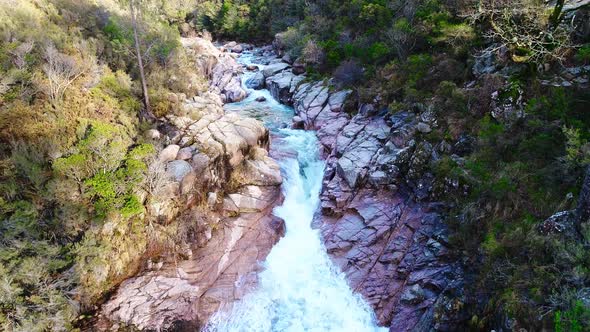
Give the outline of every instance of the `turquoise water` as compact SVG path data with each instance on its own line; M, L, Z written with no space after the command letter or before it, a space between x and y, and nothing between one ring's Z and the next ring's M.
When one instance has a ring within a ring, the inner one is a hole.
M314 132L284 128L293 115L293 110L275 101L267 90L249 90L250 95L245 101L226 105L226 111L232 111L261 119L271 130L275 139L272 149L284 158L279 158L284 181L282 188L285 198L282 205L275 208L274 214L286 222L286 235L274 246L263 265L265 269L259 275L258 288L228 310L219 312L213 316L205 331L234 332L266 332L275 331L304 332L344 332L387 331L376 326L373 311L365 301L350 289L343 275L331 262L321 241L319 232L311 228L311 223L320 203L319 198L325 164L320 158L318 141ZM252 64L253 56L246 54L239 59L243 64ZM263 95L268 101L261 103L254 100ZM244 81L253 73L246 72Z

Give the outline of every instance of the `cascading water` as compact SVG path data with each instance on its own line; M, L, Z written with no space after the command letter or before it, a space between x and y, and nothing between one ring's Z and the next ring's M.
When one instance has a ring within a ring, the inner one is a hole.
M225 110L241 112L262 119L273 132L275 139L272 149L282 156L279 161L284 178L283 191L285 197L283 205L274 209L274 214L286 222L286 235L275 245L264 263L265 269L259 275L258 288L233 306L228 312L221 311L214 315L205 330L223 332L310 331L385 331L376 326L372 310L359 295L354 294L347 284L344 277L331 262L321 241L319 232L311 228L311 222L318 205L325 163L319 157L319 144L314 132L281 128L293 115L293 109L276 102L267 90L249 90L250 96L240 103L228 104ZM251 64L252 54L245 54L239 59L245 64ZM262 104L254 100L262 95L268 100ZM244 82L253 74L245 73Z

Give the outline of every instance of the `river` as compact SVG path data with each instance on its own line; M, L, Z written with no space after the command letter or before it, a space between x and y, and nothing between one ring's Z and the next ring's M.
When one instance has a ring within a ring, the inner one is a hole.
M286 234L274 247L263 264L264 269L259 275L259 281L257 289L243 298L228 311L220 311L213 316L205 330L209 332L262 332L279 331L308 332L386 331L387 329L377 327L372 309L361 297L350 289L343 274L333 265L320 238L319 232L311 227L312 219L319 206L319 197L325 164L320 157L318 139L313 131L288 129L293 115L293 109L276 101L267 89L259 90L248 89L249 95L244 101L225 105L226 112L238 112L244 115L260 119L272 132L271 155L278 159L284 179L282 186L285 202L274 209L274 214L286 222ZM245 65L255 64L262 70L261 59L252 53L246 52L237 60ZM245 72L242 83L243 85L255 72ZM260 96L267 99L262 102L256 101Z

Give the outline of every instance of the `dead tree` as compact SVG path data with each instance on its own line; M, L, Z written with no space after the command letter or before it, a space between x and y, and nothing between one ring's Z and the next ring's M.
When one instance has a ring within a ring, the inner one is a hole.
M129 0L129 5L132 25L135 48L135 55L137 59L142 89L144 107L144 111L142 117L148 120L151 120L155 117L152 115L151 108L149 98L149 94L145 75L144 66L141 49L138 31L137 12L138 8L134 2L138 0Z
M74 57L66 54L60 53L53 44L49 44L45 50L45 57L46 63L43 67L43 70L47 77L47 82L45 85L44 89L54 107L60 103L66 91L71 85L75 81L86 72L88 68Z

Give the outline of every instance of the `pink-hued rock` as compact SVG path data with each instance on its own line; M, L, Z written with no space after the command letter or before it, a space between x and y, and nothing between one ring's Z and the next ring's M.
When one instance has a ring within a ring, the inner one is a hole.
M247 92L242 88L241 83L242 68L230 54L224 53L219 50L208 40L196 37L194 38L181 38L182 45L186 48L188 53L196 57L197 63L201 71L209 80L210 91L219 94L223 102L235 102L240 101L247 97ZM238 46L233 44L232 48Z
M177 261L171 259L165 262L160 270L147 270L135 277L126 280L112 297L102 307L97 325L97 330L109 330L113 328L113 322L120 326L133 326L138 329L159 330L172 329L179 326L189 327L196 331L214 313L222 306L230 304L238 300L256 285L260 265L273 246L284 233L283 221L271 215L272 208L280 203L281 196L279 187L248 187L247 192L248 196L234 197L243 213L235 217L226 217L218 224L223 226L213 231L208 242L202 248L195 243L190 249L192 254L189 259ZM206 228L211 221L219 217L213 214L201 219L198 227Z
M166 162L170 161L175 160L178 153L180 149L180 146L173 144L168 146L161 151L159 155L159 160L162 162Z
M350 91L330 92L320 83L303 83L294 93L292 97L297 117L305 122L305 128L315 130L324 149L327 163L321 195L321 209L314 219L313 225L320 229L328 253L344 273L352 289L362 295L374 309L379 323L384 326L391 326L391 331L415 331L430 330L436 322L441 330L452 329L453 317L444 315L434 316L434 309L444 307L447 313L461 307L454 302L460 295L453 298L445 296L446 292L462 292L461 266L449 258L446 227L437 210L438 204L416 203L412 198L427 190L419 186L404 190L413 176L420 178L425 164L429 161L432 148L425 143L415 144L417 121L409 114L400 114L385 122L385 117L371 116L372 112L362 112L352 118L342 111Z
M135 276L124 281L101 307L94 328L100 331L127 328L145 330L187 330L196 331L222 306L230 305L241 298L255 286L261 265L273 246L284 233L284 222L272 215L273 208L281 203L282 197L280 186L282 179L279 166L268 154L270 134L260 121L233 113L224 113L222 102L236 101L246 97L240 83L240 69L234 59L223 54L208 41L200 38L183 38L183 45L193 52L202 71L210 80L210 91L182 102L183 108L163 118L166 122L160 128L168 142L179 143L165 147L149 170L153 173L152 194L147 200L147 213L160 225L178 224L178 229L188 232L189 243L174 243L183 250L166 252L159 256L160 263L146 262L145 267Z

